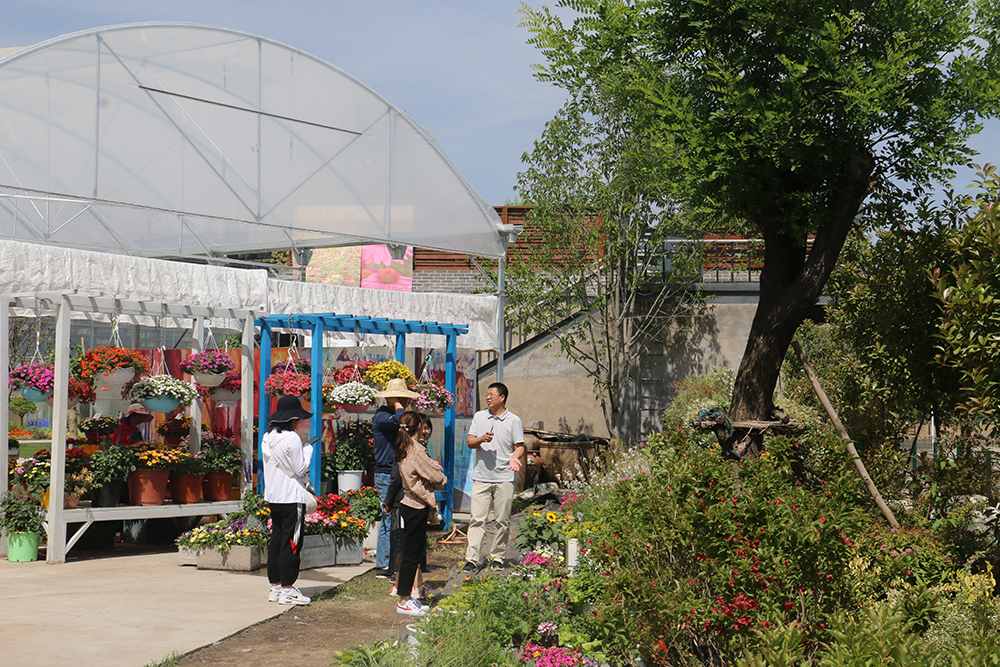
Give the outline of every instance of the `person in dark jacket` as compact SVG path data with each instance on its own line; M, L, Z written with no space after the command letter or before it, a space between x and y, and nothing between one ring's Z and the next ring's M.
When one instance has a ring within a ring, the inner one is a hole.
M385 399L386 404L378 408L372 420L375 460L375 484L383 507L387 506L387 493L395 458L394 449L400 426L400 419L408 406L410 398L415 398L420 395L407 389L405 380L397 378L389 381L384 391L376 393L378 397ZM390 536L391 526L389 521L382 521L379 530L376 551L376 577L386 579L389 575Z

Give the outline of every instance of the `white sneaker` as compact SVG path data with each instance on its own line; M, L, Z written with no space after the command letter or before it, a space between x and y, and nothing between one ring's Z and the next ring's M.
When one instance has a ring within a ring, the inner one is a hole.
M425 589L426 585L424 587L419 589L416 587L411 588L411 598L420 599L426 596L421 594L421 591ZM394 597L398 596L397 586L394 584L389 593L390 597Z
M277 603L284 605L306 605L310 604L311 598L304 596L297 588L293 587L289 589L282 589Z
M279 586L270 588L268 596L268 602L278 602L280 595L281 591L281 587Z
M412 598L403 603L397 603L397 613L410 616L421 617L426 616L426 609L416 598Z

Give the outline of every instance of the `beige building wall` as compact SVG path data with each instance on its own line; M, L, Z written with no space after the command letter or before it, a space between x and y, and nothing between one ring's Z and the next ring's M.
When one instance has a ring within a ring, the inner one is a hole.
M690 375L700 376L722 366L738 367L743 355L747 338L756 309L756 304L710 303L692 321L690 327L665 332L662 340L648 346L633 373L634 383L628 388L625 430L630 438L638 438L660 427L659 415L673 397L677 382ZM511 392L507 407L526 423L539 422L544 430L609 437L601 406L594 396L592 382L581 368L558 354L558 346L537 349L506 364L504 381ZM480 381L479 404L488 385L497 380L495 373Z

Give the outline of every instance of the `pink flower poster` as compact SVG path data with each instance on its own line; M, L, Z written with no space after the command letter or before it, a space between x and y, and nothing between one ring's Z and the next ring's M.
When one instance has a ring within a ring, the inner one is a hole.
M361 247L361 287L368 288L410 292L412 287L413 247L406 246L402 259L393 259L388 246L384 245L367 245Z

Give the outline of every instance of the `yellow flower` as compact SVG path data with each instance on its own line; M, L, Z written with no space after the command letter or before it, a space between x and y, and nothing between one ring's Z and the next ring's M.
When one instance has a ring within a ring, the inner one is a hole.
M556 522L559 520L558 517L555 512L548 512L546 515L546 519L550 522Z

